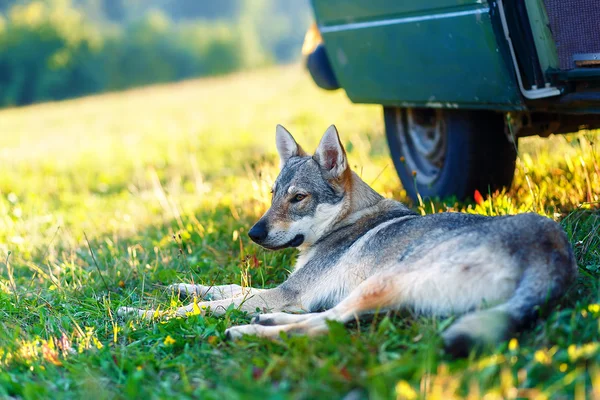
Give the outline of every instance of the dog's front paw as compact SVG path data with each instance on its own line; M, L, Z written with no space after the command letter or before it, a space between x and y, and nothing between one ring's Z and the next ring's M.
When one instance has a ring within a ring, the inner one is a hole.
M172 284L168 286L168 290L177 295L181 299L194 296L201 296L201 286L192 284L179 283L177 284Z
M260 335L260 325L240 325L238 326L234 326L230 328L225 331L225 340L236 340L240 338L245 335Z
M117 310L117 315L121 317L130 316L134 315L138 313L139 309L131 307L119 307Z
M119 307L117 310L117 315L120 317L135 316L147 319L151 319L158 313L154 310L144 310L136 308L130 307Z

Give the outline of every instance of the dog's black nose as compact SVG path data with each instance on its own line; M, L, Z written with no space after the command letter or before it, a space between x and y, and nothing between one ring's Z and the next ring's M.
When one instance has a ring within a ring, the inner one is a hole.
M252 227L248 233L249 236L254 242L259 243L266 239L268 232L266 224L263 222L259 221Z

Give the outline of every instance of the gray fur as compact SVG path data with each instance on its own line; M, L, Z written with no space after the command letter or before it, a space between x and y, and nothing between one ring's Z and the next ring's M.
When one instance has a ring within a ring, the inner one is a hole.
M339 202L343 197L343 193L336 192L335 188L324 179L316 180L312 178L321 174L320 168L316 161L311 157L292 157L284 166L275 182L275 189L273 201L274 203L285 200L288 194L288 190L290 186L294 186L310 192L314 198L313 211L317 204L325 203L334 204Z
M349 170L330 171L348 162L336 132L330 128L326 142L328 148L319 152L335 161L324 169L321 162L305 155L287 157L274 186L272 206L253 228L259 226L264 233L257 242L267 248L274 249L298 245L300 253L294 270L287 280L275 289L244 289L234 285L210 288L214 301L199 303L220 314L231 303L248 312L270 313L255 317L253 324L229 328L226 333L233 339L247 333L276 338L281 332L319 334L327 330L326 320L331 319L345 323L355 318L384 310L409 309L416 313L441 316L452 314L463 315L443 335L446 348L453 354L464 355L474 348L504 340L537 315L537 307L553 302L564 293L577 274L577 268L571 247L562 228L552 220L535 214L494 217L457 213L442 213L420 216L398 202L381 197ZM204 293L202 285L177 285L175 289L184 293ZM177 311L182 316L191 309L191 305ZM303 312L309 314L295 315L281 312ZM218 297L229 290L230 298ZM297 201L296 193L306 195ZM139 314L148 317L150 310Z

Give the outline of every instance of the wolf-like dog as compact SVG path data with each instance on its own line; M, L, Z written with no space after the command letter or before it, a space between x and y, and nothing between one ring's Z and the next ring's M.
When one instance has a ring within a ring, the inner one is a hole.
M272 206L248 232L251 239L262 247L272 250L296 247L300 252L292 273L280 286L269 289L243 288L237 285L211 286L183 284L171 286L181 294L210 297L211 301L190 304L177 310L176 315L185 316L197 307L206 307L216 314L222 314L232 304L244 311L257 314L249 325L231 327L226 332L227 338L234 339L246 334L275 338L281 333L317 335L328 331L327 319L345 323L367 315L385 311L407 309L419 314L438 316L463 315L443 333L444 346L452 354L462 356L483 345L492 345L509 338L537 315L539 307L553 302L563 295L576 276L578 268L570 244L560 225L550 219L534 214L492 217L459 213L442 213L420 216L399 202L382 197L349 168L347 157L335 126L328 127L312 157L305 152L286 129L278 125L275 131L281 170L272 188ZM156 312L125 308L122 313L133 312L145 317L152 317Z

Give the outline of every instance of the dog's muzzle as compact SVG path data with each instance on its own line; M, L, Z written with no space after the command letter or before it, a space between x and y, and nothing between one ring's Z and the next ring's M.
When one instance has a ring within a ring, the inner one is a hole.
M293 247L297 247L301 245L304 241L305 239L304 235L300 234L298 234L290 241L282 245L273 246L268 244L259 244L263 247L270 250L278 250Z
M267 226L263 221L259 221L249 230L248 234L249 236L255 243L260 244L266 239L268 235L268 231Z
M266 223L262 221L258 221L248 232L249 237L256 243L267 249L272 250L277 250L290 247L298 247L303 243L305 239L304 235L300 234L296 235L293 239L286 243L282 245L272 245L265 242L268 236L268 228Z

